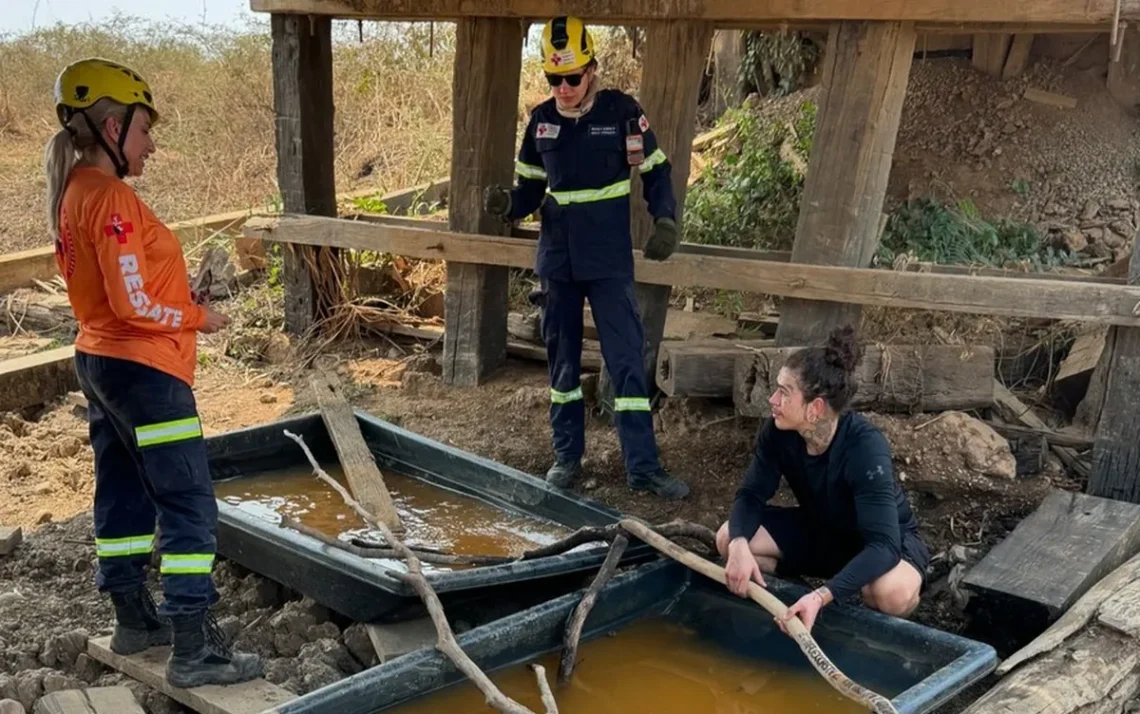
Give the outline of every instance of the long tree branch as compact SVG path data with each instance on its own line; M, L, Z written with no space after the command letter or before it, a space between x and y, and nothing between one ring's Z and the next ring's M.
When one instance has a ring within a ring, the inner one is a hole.
M828 658L800 619L794 616L786 624L789 633L813 666L834 688L847 697L861 704L877 714L898 714L890 700L860 685L849 678ZM620 523L621 528L671 558L697 572L721 583L726 584L726 574L723 568L688 551L654 532L648 525L626 517ZM759 585L751 583L749 587L749 597L779 619L785 616L788 608L777 598Z
M483 693L488 704L504 714L536 714L529 709L503 694L483 671L460 647L448 622L441 602L434 590L424 577L420 559L383 523L378 520L358 503L345 488L322 469L301 437L284 429L285 435L296 442L303 450L317 477L336 490L350 507L359 514L365 522L382 533L385 539L405 560L409 571L405 578L425 603L429 614L436 628L438 640L437 646ZM557 707L551 708L553 696L548 703L544 692L543 699L547 714L558 714Z
M607 526L585 526L565 538L554 543L527 551L518 560L529 560L561 554L586 543L601 542L612 542L621 531L618 523ZM687 521L674 520L660 525L652 526L653 531L666 538L673 539L684 538L696 541L702 545L710 555L717 553L715 533L707 527Z

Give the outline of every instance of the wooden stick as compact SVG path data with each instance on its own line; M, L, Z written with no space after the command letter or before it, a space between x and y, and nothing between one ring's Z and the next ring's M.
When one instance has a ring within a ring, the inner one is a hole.
M582 527L569 536L552 544L528 551L518 558L520 560L528 560L560 554L586 543L597 542L612 542L620 532L619 523L603 527ZM711 529L695 523L677 520L667 523L653 526L653 531L668 539L687 538L699 542L710 555L717 553L715 533Z
M601 588L612 578L616 571L617 567L629 544L627 536L619 533L615 538L601 568L572 615L564 636L563 649L558 676L558 685L563 686L569 682L577 662L577 654L584 623L593 607Z
M411 585L423 601L436 628L438 639L437 648L451 660L484 694L487 704L505 714L535 714L534 712L502 693L474 661L469 658L459 645L449 624L438 596L423 575L421 561L392 531L388 526L374 517L365 509L335 480L322 469L301 437L284 429L285 435L296 442L303 450L317 476L336 490L350 507L359 514L364 521L381 532L389 544L398 551L408 565L409 572L402 578ZM557 714L557 709L551 709L547 706L546 714Z
M845 696L861 704L877 714L898 714L890 700L856 683L839 670L824 653L798 616L785 623L787 629L814 668L825 678L828 683ZM654 532L646 524L626 518L620 521L620 527L667 556L720 583L726 584L726 574L723 568L688 551ZM777 618L784 618L788 608L780 600L756 583L749 583L749 596Z
M545 668L540 664L531 664L531 666L536 675L537 683L541 696L542 703L548 714L559 714L558 707L546 676Z
M396 559L401 558L400 552L393 548L376 546L362 546L344 542L289 517L283 517L279 525L283 528L290 528L315 539L328 546L349 552L359 557L371 559ZM498 565L514 562L515 558L495 556L473 555L468 556L448 553L423 551L409 547L423 563L438 565L464 565L479 566Z

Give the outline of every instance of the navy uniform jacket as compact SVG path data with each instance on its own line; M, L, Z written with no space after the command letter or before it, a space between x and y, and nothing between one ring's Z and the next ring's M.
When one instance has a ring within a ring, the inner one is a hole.
M519 153L517 164L518 184L511 193L511 221L531 214L541 206L541 229L537 252L536 272L545 279L584 281L606 278L633 278L633 263L630 224L630 184L631 168L626 150L626 137L631 125L642 134L644 160L636 167L641 173L645 198L653 218L676 218L676 204L670 177L671 167L636 100L617 90L600 90L590 111L578 120L560 116L553 97L533 110Z

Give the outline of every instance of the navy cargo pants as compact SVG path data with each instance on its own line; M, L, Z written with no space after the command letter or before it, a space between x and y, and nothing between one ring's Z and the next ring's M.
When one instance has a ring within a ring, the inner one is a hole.
M632 279L612 278L588 281L563 281L544 279L545 307L543 313L542 330L548 356L551 387L551 419L554 449L560 461L574 461L583 457L585 446L585 411L580 380L584 300L589 300L605 363L613 382L615 397L615 419L628 475L653 473L659 466L643 362L644 335Z
M185 382L141 363L76 352L75 361L80 384L88 400L90 440L94 451L96 476L94 504L96 547L99 564L96 584L101 592L129 592L145 585L145 572L155 545L156 518L160 533L161 572L165 599L159 613L170 617L205 610L217 600L211 574L216 547L217 506L209 473L205 444L192 390Z

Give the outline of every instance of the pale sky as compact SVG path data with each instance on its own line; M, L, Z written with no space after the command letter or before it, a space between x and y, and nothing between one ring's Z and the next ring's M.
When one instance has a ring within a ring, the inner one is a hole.
M252 13L249 9L249 0L0 0L0 34L23 33L38 27L50 26L60 22L70 24L104 20L118 13L157 21L170 21L182 24L195 24L203 22L213 25L243 25L246 19L268 17L262 13Z

